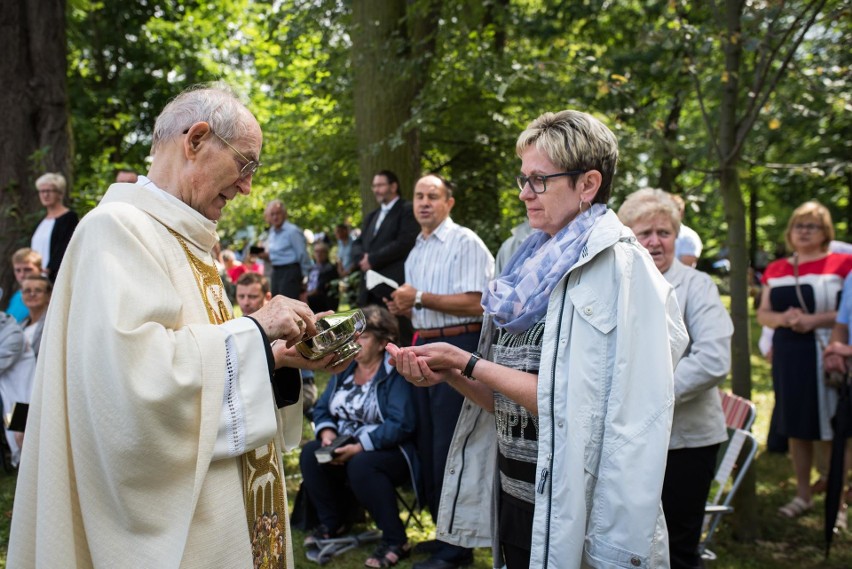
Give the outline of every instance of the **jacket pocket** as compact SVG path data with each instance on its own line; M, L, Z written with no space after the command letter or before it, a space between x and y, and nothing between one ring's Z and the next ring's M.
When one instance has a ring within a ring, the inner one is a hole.
M585 559L585 563L593 567L619 567L627 569L647 569L651 567L648 558L621 548L616 547L600 538L595 536L588 536L586 540L584 555Z
M569 289L568 294L577 314L584 320L603 334L607 334L615 328L617 321L616 306L618 298L614 295L602 295L600 290L597 290L583 283L581 283Z

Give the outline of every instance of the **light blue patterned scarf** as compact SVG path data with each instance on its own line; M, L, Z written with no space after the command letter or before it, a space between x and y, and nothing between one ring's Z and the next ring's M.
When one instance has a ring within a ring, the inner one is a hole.
M542 231L535 231L513 255L499 277L490 282L482 300L482 306L487 313L492 315L497 326L511 333L519 333L527 330L545 315L551 292L558 282L577 261L586 245L594 223L607 211L606 204L593 204L589 210L580 214L552 238Z

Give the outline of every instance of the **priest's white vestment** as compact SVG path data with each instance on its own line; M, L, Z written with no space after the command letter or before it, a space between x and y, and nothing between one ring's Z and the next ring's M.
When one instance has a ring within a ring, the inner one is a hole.
M301 429L301 402L278 410L273 397L266 346L258 326L247 317L228 321L230 309L220 285L202 287L199 273L213 268L210 252L216 241L215 224L182 202L152 186L114 184L97 207L82 220L68 248L47 315L16 491L7 566L11 568L239 568L252 569L261 530L270 528L267 515L249 528L244 497L246 457L262 453L273 440L280 450L298 445ZM276 512L281 529L263 538L271 542L275 557L265 556L261 567L294 567L285 500L284 512ZM254 484L260 503L269 506L261 484ZM272 462L282 473L280 451Z

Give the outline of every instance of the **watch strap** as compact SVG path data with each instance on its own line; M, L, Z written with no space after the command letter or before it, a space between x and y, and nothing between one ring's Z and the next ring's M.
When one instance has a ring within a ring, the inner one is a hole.
M472 375L477 362L481 359L481 354L478 352L472 352L469 360L465 368L462 372L462 375L471 380L477 379Z

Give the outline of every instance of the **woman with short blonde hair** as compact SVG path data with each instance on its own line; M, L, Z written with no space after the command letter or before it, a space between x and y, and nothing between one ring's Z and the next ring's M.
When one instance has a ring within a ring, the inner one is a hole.
M51 281L55 281L65 251L79 220L75 212L66 207L63 200L67 187L65 178L62 174L49 172L42 175L36 180L35 187L39 195L39 199L46 210L46 215L35 229L31 241L31 248L41 254L46 272Z
M414 386L423 387L445 382L467 397L456 425L445 471L437 525L442 540L464 547L493 546L495 567L519 568L641 565L650 569L669 566L664 521L660 505L672 414L673 356L680 355L688 340L672 289L630 232L607 207L618 157L617 139L601 121L584 112L568 110L540 115L520 135L515 146L521 168L516 183L533 231L481 296L485 314L478 352L471 353L444 342L401 348L388 345L399 370ZM437 560L414 566L454 568L461 564Z

